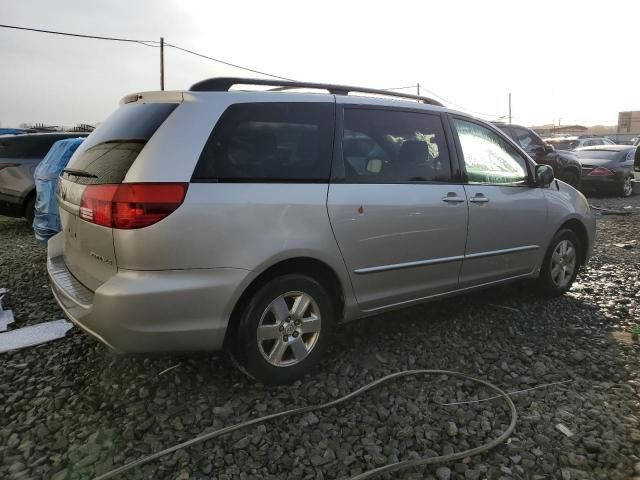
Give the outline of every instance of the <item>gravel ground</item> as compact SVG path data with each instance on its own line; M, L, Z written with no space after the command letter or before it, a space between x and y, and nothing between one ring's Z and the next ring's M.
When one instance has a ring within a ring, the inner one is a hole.
M47 345L0 355L0 479L83 479L210 430L283 409L328 401L386 374L408 368L440 368L464 372L490 381L510 392L553 382L567 382L513 396L520 418L509 442L483 455L446 465L422 468L396 475L404 479L627 479L640 474L640 348L625 331L640 315L640 245L620 246L640 237L640 196L629 199L591 199L594 205L617 208L631 205L632 216L599 216L596 254L568 296L551 300L538 299L524 287L504 287L354 322L341 328L324 366L293 386L267 388L253 383L237 371L225 355L202 354L183 356L117 356L75 328L66 338ZM444 454L473 447L499 435L509 423L508 411L502 400L447 406L440 404L487 398L489 391L466 382L442 377L400 380L338 408L273 422L179 451L120 477L134 479L341 479L386 463L420 456ZM4 307L14 309L17 327L63 317L46 285L45 248L36 243L25 221L0 218L0 287L9 288Z

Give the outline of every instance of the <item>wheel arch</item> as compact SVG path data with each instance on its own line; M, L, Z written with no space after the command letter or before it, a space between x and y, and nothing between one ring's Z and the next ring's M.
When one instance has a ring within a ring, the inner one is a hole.
M327 289L334 301L338 321L343 319L346 301L346 289L336 271L326 263L313 257L300 256L282 260L268 267L259 274L247 285L235 304L231 313L224 341L224 348L233 348L243 308L254 293L271 280L279 276L292 273L303 274L315 279Z
M580 243L580 256L579 260L581 265L585 265L586 259L589 239L586 227L580 220L573 218L564 222L556 232L564 229L568 229L574 232L578 238L578 240Z

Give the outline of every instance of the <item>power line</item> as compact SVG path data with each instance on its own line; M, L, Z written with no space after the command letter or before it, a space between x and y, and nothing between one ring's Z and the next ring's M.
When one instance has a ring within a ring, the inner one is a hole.
M381 90L398 90L411 89L415 89L416 87L416 85L411 85L407 86L399 87L385 88Z
M165 46L173 48L196 56L206 59L229 66L241 69L262 75L264 75L283 80L291 81L295 81L293 79L276 75L235 64L219 59L202 54L170 43L165 43Z
M58 31L40 29L11 25L0 24L0 28L5 28L26 31L50 34L80 38L104 40L124 42L135 43L151 47L159 47L160 42L153 40L144 40L125 38L90 35ZM165 43L165 46L169 47L203 58L219 63L254 73L271 77L283 80L295 81L293 79L253 69L202 54L174 44Z
M73 33L40 29L31 28L12 25L8 25L0 24L0 28L4 28L27 31L50 34L82 38L104 40L124 42L136 43L151 47L158 47L158 45L149 45L152 44L158 44L158 41L148 40L129 39L127 38L110 37L90 35Z

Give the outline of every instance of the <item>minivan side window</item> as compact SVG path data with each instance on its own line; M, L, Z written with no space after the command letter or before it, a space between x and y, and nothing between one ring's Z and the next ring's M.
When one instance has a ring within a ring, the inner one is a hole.
M524 185L528 178L528 173L525 159L506 141L490 129L475 123L459 119L453 119L453 123L458 135L461 146L468 179L469 183Z
M244 103L232 105L223 113L205 145L193 175L194 181L278 182L283 181L328 182L331 163L334 129L334 104L317 102L297 103L268 102L264 103Z
M421 182L450 182L452 177L450 160L441 120L439 115L412 112L357 108L345 108L342 146L345 180L354 183L398 183Z

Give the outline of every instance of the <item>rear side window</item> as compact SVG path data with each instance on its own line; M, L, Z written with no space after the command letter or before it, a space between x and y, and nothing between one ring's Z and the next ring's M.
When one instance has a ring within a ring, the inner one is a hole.
M32 158L41 159L45 157L51 147L56 141L66 137L54 135L35 135L33 136L19 136L0 139L0 158Z
M132 103L121 107L112 114L109 118L92 133L80 148L81 152L68 167L71 171L78 171L80 175L64 172L63 177L77 183L84 184L100 184L121 183L140 152L159 127L179 104L167 103Z
M451 180L451 167L442 123L439 115L399 111L347 108L345 112L344 129L342 142L343 158L346 181L356 183L399 183L422 182L447 182Z
M322 182L328 181L332 154L334 127L334 104L330 103L245 103L232 105L223 114L214 129L203 150L193 175L193 181L219 181L260 182L299 181Z

